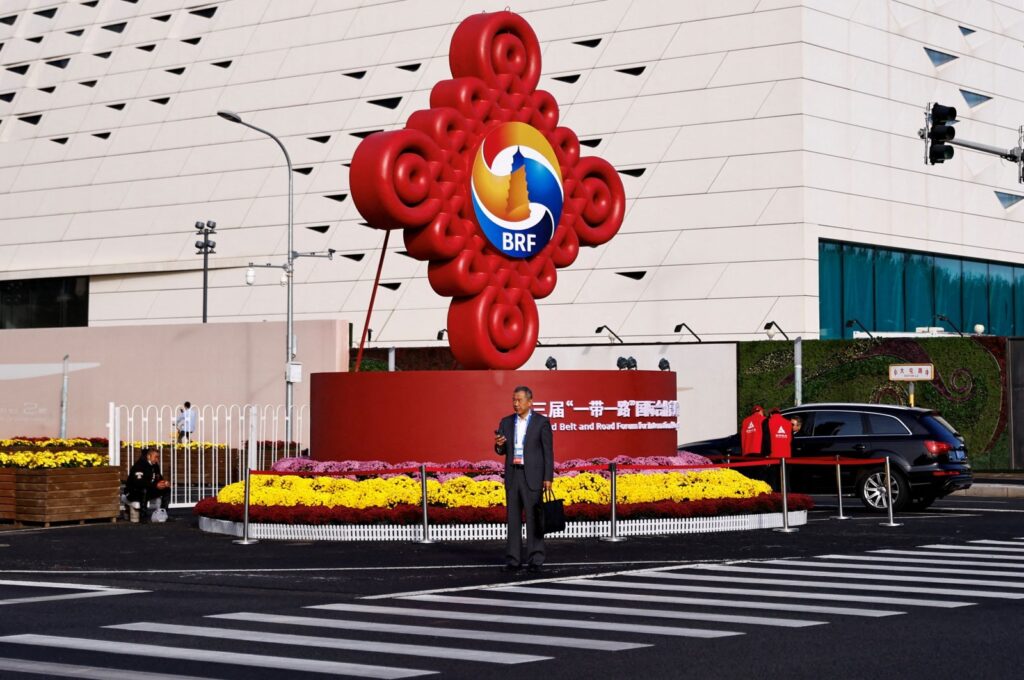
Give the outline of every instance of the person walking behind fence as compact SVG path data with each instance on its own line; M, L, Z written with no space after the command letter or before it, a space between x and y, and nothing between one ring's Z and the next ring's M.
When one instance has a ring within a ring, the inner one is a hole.
M177 442L180 444L184 442L191 442L195 428L196 416L195 410L191 405L189 401L184 401L184 408L180 410L175 422L175 427L177 431Z
M522 565L522 517L525 513L527 540L527 569L531 572L539 572L545 559L545 545L538 526L536 509L540 503L542 491L550 488L553 479L554 461L552 428L549 420L545 416L532 412L533 394L530 388L518 385L513 392L513 414L502 418L495 433L494 447L496 454L505 456L505 484L508 528L505 565L503 569L508 572L517 571Z
M158 451L154 448L149 448L144 452L130 469L126 485L127 498L130 508L130 518L132 522L138 522L140 514L145 518L149 510L149 502L155 499L160 499L159 509L165 513L170 501L171 491L169 482L164 479L160 471Z

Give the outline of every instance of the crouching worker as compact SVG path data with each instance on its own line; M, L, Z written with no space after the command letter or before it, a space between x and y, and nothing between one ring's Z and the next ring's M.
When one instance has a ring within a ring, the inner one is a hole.
M126 484L127 498L129 506L130 522L139 522L140 514L144 520L149 517L150 501L159 500L159 508L153 508L153 521L164 521L166 517L166 510L170 500L171 491L169 482L163 479L159 464L159 454L155 448L150 448L143 453L130 470Z

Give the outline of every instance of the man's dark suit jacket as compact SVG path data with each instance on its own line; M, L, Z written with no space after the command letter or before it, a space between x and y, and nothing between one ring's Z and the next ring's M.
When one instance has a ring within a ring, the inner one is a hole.
M543 481L552 481L554 462L552 428L548 418L533 411L524 440L524 471L528 487L532 490L541 490ZM514 456L515 436L515 419L517 415L513 414L502 419L498 429L507 441L503 447L494 447L498 455L505 455L505 479L509 480Z

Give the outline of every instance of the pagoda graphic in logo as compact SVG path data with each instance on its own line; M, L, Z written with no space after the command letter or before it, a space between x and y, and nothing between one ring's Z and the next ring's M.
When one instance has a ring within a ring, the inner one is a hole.
M573 264L581 246L603 245L618 232L624 216L625 196L615 168L599 157L580 157L580 145L573 130L558 126L559 106L550 93L536 89L541 71L540 43L524 18L510 12L476 14L460 23L453 36L448 57L453 78L436 83L431 92L429 109L412 112L404 129L370 135L358 145L350 167L351 193L356 206L369 226L380 229L401 229L409 256L429 262L428 279L435 293L452 298L447 325L450 346L457 360L466 368L515 369L528 360L538 342L539 322L536 300L550 295L557 283L557 270Z

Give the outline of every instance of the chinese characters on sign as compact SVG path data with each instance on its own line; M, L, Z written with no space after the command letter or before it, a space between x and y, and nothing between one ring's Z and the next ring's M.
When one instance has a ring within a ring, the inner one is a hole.
M934 380L934 368L933 364L894 364L889 366L889 381L930 381Z
M534 402L534 408L537 412L546 414L552 421L555 431L615 430L676 429L679 410L678 400L624 400L609 401L588 399L586 400L552 400L548 402ZM640 419L660 419L666 419L660 422L648 422ZM586 423L587 416L592 420Z

